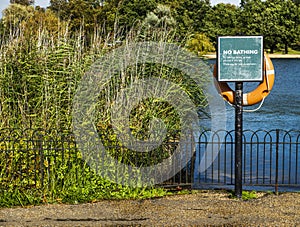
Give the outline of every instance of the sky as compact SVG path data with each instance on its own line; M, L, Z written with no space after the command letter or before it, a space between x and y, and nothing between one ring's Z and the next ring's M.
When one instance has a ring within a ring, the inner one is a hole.
M211 0L212 5L214 5L222 2L225 3L229 3L237 5L239 5L240 1L241 0ZM38 5L42 7L47 7L49 4L50 0L35 0L35 5ZM0 12L4 11L2 10L4 9L9 5L9 1L11 0L0 0ZM2 14L3 13L0 13L0 18Z

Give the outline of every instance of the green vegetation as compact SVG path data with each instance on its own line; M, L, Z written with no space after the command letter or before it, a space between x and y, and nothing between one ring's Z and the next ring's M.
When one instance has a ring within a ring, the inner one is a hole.
M0 138L0 192L0 206L27 205L32 204L60 202L68 203L87 202L103 199L136 198L144 198L161 196L167 193L164 189L152 188L134 188L118 185L100 177L83 161L81 152L75 148L75 143L70 145L67 141L62 140L57 131L63 129L70 132L72 125L72 101L78 82L94 60L106 53L111 47L107 44L115 42L109 38L102 41L100 35L94 37L95 43L86 44L84 40L79 39L83 33L73 33L68 31L68 24L54 20L57 24L54 38L50 30L54 27L49 27L45 19L45 25L40 25L36 33L28 34L26 30L16 30L16 35L8 35L7 42L3 41L1 48L0 61L1 79L0 77L1 101L1 128L19 127L21 131L28 128L43 128L33 136L2 130ZM128 67L124 72L117 74L99 95L99 99L96 107L97 115L95 124L101 137L103 143L112 156L126 164L137 165L150 165L170 156L176 147L175 140L179 138L180 120L174 108L162 100L153 98L146 99L138 104L131 113L131 127L133 135L140 139L148 139L148 126L153 116L162 119L170 133L163 144L153 152L148 152L139 156L123 146L117 139L111 125L110 102L115 100L119 89L128 85L142 76L146 78L150 76L163 78L167 78L188 91L195 104L201 107L205 106L204 93L179 71L162 65L145 63ZM144 30L143 34L148 39L167 39L171 37L170 31L151 37L151 33ZM144 39L135 34L131 33L127 40L138 41ZM30 26L32 21L28 20L23 26ZM168 141L173 141L173 145L167 145ZM111 168L107 167L108 173ZM52 19L53 14L49 13Z
M245 201L251 200L253 199L257 199L258 197L256 191L242 191L242 197L241 199ZM229 197L232 198L237 198L234 193L234 191L230 191L229 194L230 194Z
M166 190L154 187L150 188L143 187L135 188L119 185L104 179L92 169L83 161L81 152L76 149L74 139L66 134L62 135L57 134L52 137L41 137L44 131L37 131L30 133L27 130L28 135L21 134L19 140L18 138L7 141L0 142L1 153L0 154L0 163L1 167L0 172L0 207L35 205L46 203L72 203L93 202L102 199L142 199L162 196L168 194ZM15 135L18 131L12 131ZM29 137L31 135L30 139L21 139Z
M79 29L71 22L61 20L50 10L45 11L35 9L29 5L13 4L5 11L2 23L0 62L0 101L1 105L0 118L0 128L18 128L22 133L9 130L2 130L0 136L0 206L27 205L34 204L60 202L69 203L88 202L100 199L139 198L157 197L166 194L165 189L149 188L134 188L118 185L101 177L83 160L81 152L75 147L75 143L70 144L63 140L57 132L61 130L72 131L72 116L73 98L79 81L95 60L117 46L123 34L121 28L116 27L116 35L111 36L110 32L106 33L102 24L96 24L92 32L84 25ZM180 71L163 65L143 63L131 66L121 72L116 73L111 81L101 92L96 106L97 114L95 122L103 143L112 156L126 164L142 166L157 163L161 160L170 156L176 148L176 142L180 137L180 119L174 108L163 100L156 98L150 98L142 101L132 110L130 126L134 137L141 139L148 139L149 123L154 117L160 119L164 122L169 133L164 143L153 152L149 152L141 155L135 155L130 149L126 149L117 139L111 124L111 104L116 98L120 89L141 78L154 77L171 80L185 90L198 107L205 107L204 92ZM152 24L146 21L141 21L139 30L134 29L125 34L127 43L148 40L162 42L173 42L175 32L173 28L172 18L168 18L169 8L158 7L154 12L158 19L158 23ZM37 135L26 134L28 128L36 129ZM109 164L104 162L110 172ZM172 141L172 145L165 144Z
M242 198L243 200L247 200L256 199L257 197L257 195L255 191L243 191L242 194Z
M300 55L300 50L296 50L289 48L288 53L291 55ZM279 48L278 50L273 53L276 54L284 54L285 52L285 50L283 49L280 50Z
M7 128L41 128L49 133L42 139L55 138L59 130L71 131L73 99L79 81L95 60L121 45L127 45L131 42L151 41L175 43L200 56L215 50L217 35L256 34L265 35L265 47L272 52L281 51L295 53L300 50L300 7L298 1L244 0L240 7L228 4L219 4L213 7L208 0L195 1L189 0L178 1L130 0L51 0L49 8L33 7L34 0L11 0L9 7L4 10L0 25L0 129ZM91 201L106 198L142 198L165 195L165 190L154 188L133 188L117 185L98 176L82 159L81 152L75 149L75 145L69 147L67 156L58 156L50 147L56 146L65 147L63 141L47 146L44 140L42 145L29 143L25 134L18 136L3 130L0 135L0 206L37 204L45 202L67 202L71 203ZM139 79L150 76L169 80L175 83L185 91L198 108L204 109L207 104L202 90L198 88L181 72L163 65L145 63L132 66L117 74L99 96L96 107L97 113L95 124L105 146L112 155L127 164L143 165L157 163L171 155L175 148L171 146L161 146L147 155L134 156L135 164L131 150L123 148L112 128L110 111L120 89ZM149 98L139 103L132 111L130 117L130 128L137 139L149 139L149 124L153 118L160 118L166 125L168 136L163 143L178 141L180 137L180 118L172 106L161 99ZM11 135L13 139L5 141Z
M270 50L271 53L283 48L285 53L289 53L289 46L293 49L299 49L300 37L300 11L299 1L285 0L242 0L240 6L221 3L214 6L211 5L209 0L201 0L197 1L185 0L182 1L156 0L136 0L132 1L126 0L107 0L103 1L97 0L51 0L48 9L42 9L38 6L34 10L32 5L34 1L30 0L11 0L11 4L3 13L2 24L7 25L8 18L14 17L13 23L9 22L10 26L33 17L37 10L42 18L50 11L62 22L68 23L70 32L74 33L84 30L84 38L90 43L95 32L102 32L101 37L118 37L118 40L124 40L129 32L140 27L140 23L144 21L149 25L153 26L162 25L169 26L176 30L175 38L174 40L182 42L189 42L190 37L195 37L200 35L208 37L210 42L205 50L209 51L211 45L216 45L216 37L219 35L235 35L239 34L250 35L264 35L265 39L265 48ZM101 25L101 30L95 31L97 25ZM20 5L24 8L18 7L14 5Z

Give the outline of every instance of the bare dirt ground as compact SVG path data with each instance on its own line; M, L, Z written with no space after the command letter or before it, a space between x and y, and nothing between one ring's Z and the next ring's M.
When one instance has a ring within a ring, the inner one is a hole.
M143 200L106 200L95 203L75 205L54 204L23 208L0 208L0 226L300 226L300 193L285 193L277 196L273 194L266 194L256 199L245 201L229 198L227 192L213 191L202 191L192 194L170 196L162 198Z

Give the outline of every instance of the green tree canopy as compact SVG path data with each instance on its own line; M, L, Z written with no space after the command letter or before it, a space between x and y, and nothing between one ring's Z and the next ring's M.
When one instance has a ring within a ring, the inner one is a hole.
M166 5L158 4L156 9L152 12L148 13L145 19L144 23L149 26L155 27L157 26L165 28L169 27L173 27L176 25L176 21L175 20L172 16L171 12L170 7Z
M205 34L197 33L196 34L191 36L190 39L188 39L186 46L189 50L198 55L201 56L208 53L209 52L215 51L215 49L213 45Z
M50 4L49 9L50 9L58 15L59 17L64 18L66 13L66 9L68 2L68 0L50 0Z
M35 1L36 0L10 0L10 3L13 4L18 4L26 6L33 5L34 5Z
M105 22L107 30L113 30L116 25L120 28L125 28L125 32L129 30L133 27L136 22L144 20L148 13L154 11L157 6L157 2L154 0L109 0L104 2L103 8L99 14L97 21L101 23Z
M241 32L238 17L240 13L240 9L236 6L231 4L227 4L221 3L212 7L206 14L204 21L204 25L202 29L203 33L204 31L210 39L214 44L216 44L217 36L222 35L235 35Z
M93 28L95 24L97 12L101 8L102 4L101 1L97 0L50 0L50 4L49 9L56 13L57 16L61 19L67 21L69 21L71 26L72 30L77 30L83 27L87 30L89 30Z
M293 0L293 2L297 5L299 5L300 4L300 0Z
M34 8L31 6L27 6L19 4L10 4L3 12L2 22L4 27L5 28L10 30L10 33L14 33L17 35L22 25L24 25L25 21L32 16L34 12Z
M201 32L204 27L204 19L206 14L209 10L211 8L209 0L196 0L198 1L190 0L178 0L174 1L169 1L173 16L175 19L177 23L177 30L179 34L183 37L185 37L196 32Z
M242 29L243 33L252 35L257 34L264 35L265 47L270 49L272 54L276 48L279 44L283 44L285 47L285 53L289 52L288 51L288 45L296 41L297 37L299 21L299 8L290 0L268 0L264 1L258 0L245 0L242 4L242 13L240 19L242 25L243 25Z

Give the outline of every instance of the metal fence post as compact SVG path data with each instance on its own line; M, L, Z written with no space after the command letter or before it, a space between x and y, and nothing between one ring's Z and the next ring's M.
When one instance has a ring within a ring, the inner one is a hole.
M275 171L275 194L278 195L278 172L279 164L278 166L279 162L279 129L276 129L276 156Z
M43 143L42 136L39 135L38 140L38 148L40 159L40 174L41 180L40 178L41 183L41 187L44 188L44 158Z

